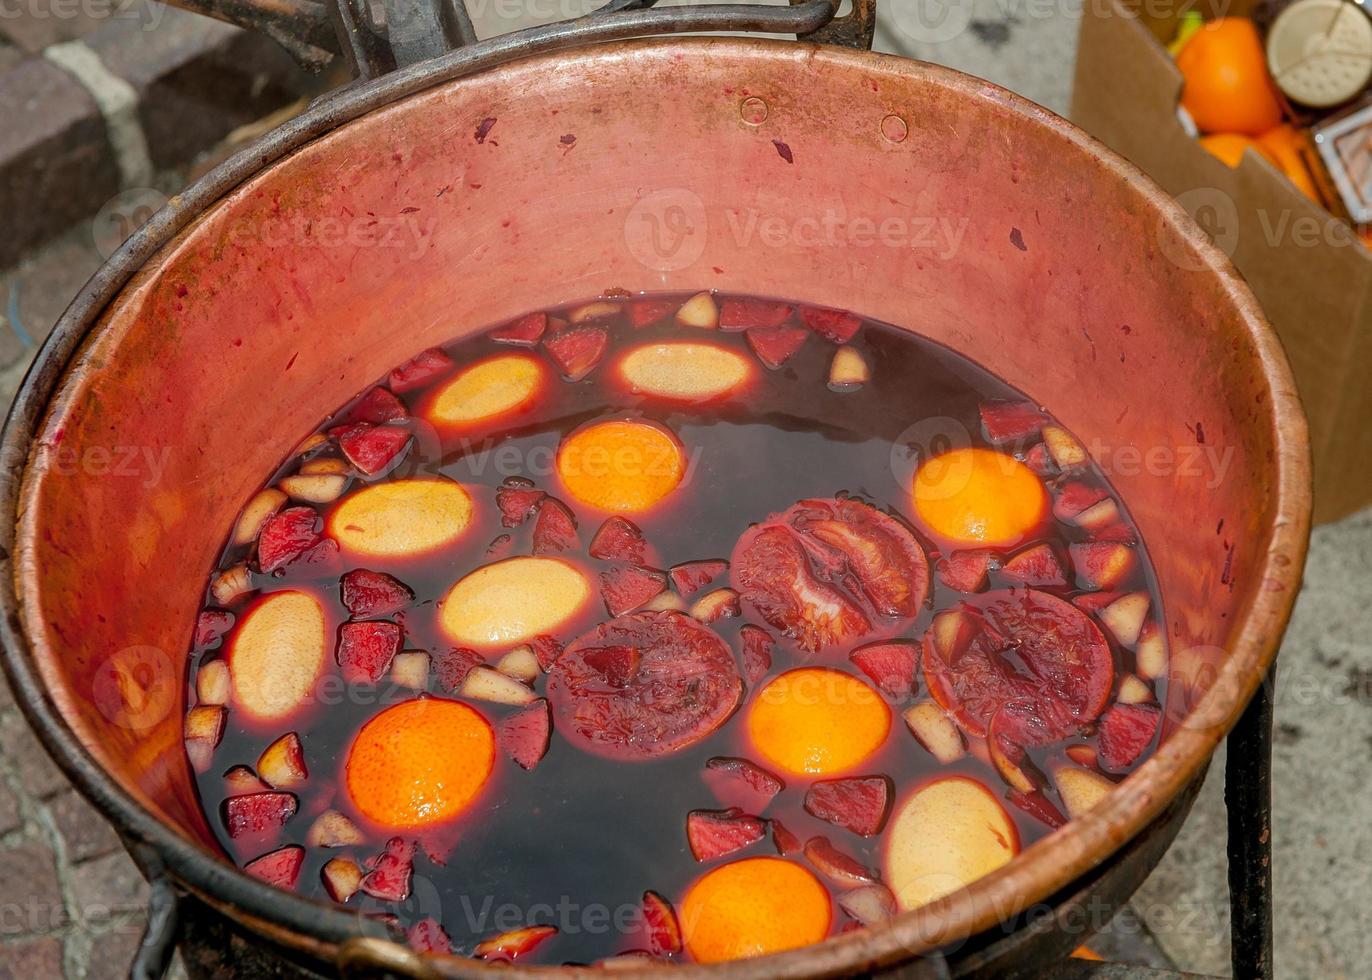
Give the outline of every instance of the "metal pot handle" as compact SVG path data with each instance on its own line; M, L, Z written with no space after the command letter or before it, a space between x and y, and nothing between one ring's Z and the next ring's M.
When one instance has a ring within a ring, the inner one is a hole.
M199 0L163 0L172 5L265 34L286 49L305 68L317 72L342 54L356 78L367 79L465 47L480 44L463 0ZM790 0L790 8L751 4L714 4L656 10L641 22L641 35L667 34L685 31L731 31L793 34L806 41L870 50L874 37L877 0L854 0L850 14L837 17L841 0ZM613 37L614 13L648 11L658 0L611 0L587 16L556 25L593 42L597 38L586 33L587 21L601 21Z
M163 980L169 969L176 945L178 935L180 895L157 853L151 848L142 844L135 844L129 847L130 854L150 885L144 932L129 972L130 980Z

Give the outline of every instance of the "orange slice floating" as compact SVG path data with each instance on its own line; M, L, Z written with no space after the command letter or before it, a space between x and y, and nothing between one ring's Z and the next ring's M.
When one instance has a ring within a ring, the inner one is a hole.
M686 949L698 963L711 963L763 955L813 944L827 937L832 919L831 901L824 887L812 873L800 865L775 857L758 857L736 861L711 870L693 884L682 902L680 921Z
M914 508L922 524L937 536L951 542L992 546L1007 546L1017 544L1042 523L1048 506L1048 496L1039 478L1026 466L1008 454L981 448L964 448L953 450L925 461L916 473L913 484Z
M370 719L360 730L352 743L345 767L347 791L356 809L373 822L392 828L418 828L448 820L460 814L476 799L494 768L495 738L490 724L475 708L460 702L436 698L420 698L393 705Z
M618 375L636 392L668 400L691 403L705 402L732 393L746 384L754 374L753 362L736 352L713 344L682 342L667 342L641 346L627 353L618 364Z
M559 477L570 494L582 503L600 510L615 513L635 513L648 510L675 490L685 476L686 460L680 443L662 427L642 421L617 420L595 423L578 430L565 439L557 453L556 466Z
M542 557L518 557L482 567L458 581L442 600L439 627L454 643L480 649L516 645L555 630L572 619L587 603L593 592L591 584L585 575L574 566L558 559Z
M303 592L283 591L271 594L254 606L242 621L227 653L233 700L238 709L259 721L285 718L307 699L325 661L327 642L323 609L314 597Z
M332 512L328 520L328 531L344 551L361 556L397 558L433 552L460 539L472 524L473 502L465 487L453 481L444 479L406 479L369 485L345 498Z
M423 413L435 425L448 428L462 427L492 420L530 407L545 390L548 370L540 360L527 354L508 354L489 358L464 369L435 392L427 403Z
M933 780L915 791L896 807L886 832L885 879L902 909L912 909L952 893L1007 863L1020 851L1017 829L997 798L982 784L966 776L951 776Z
M785 672L768 683L754 698L746 719L748 734L758 751L772 764L795 774L831 774L851 770L873 754L886 739L891 723L890 710L876 690L855 676L827 668L803 668Z

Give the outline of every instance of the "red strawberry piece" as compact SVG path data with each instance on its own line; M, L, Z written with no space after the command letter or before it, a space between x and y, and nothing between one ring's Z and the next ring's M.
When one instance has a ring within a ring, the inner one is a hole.
M800 350L810 335L810 331L801 327L784 326L773 329L761 330L757 329L749 330L745 335L748 344L758 358L770 369L775 369L780 367Z
M546 673L562 654L564 648L563 644L554 637L542 634L535 637L531 642L540 666Z
M903 700L911 696L914 690L915 676L918 666L918 650L913 642L888 642L870 644L854 651L849 659L893 700Z
M762 329L774 329L779 327L790 317L792 310L791 305L749 298L724 300L721 305L719 319L719 329L727 331L737 331L755 328Z
M496 492L496 504L502 516L502 526L509 528L518 527L536 512L546 496L544 492L535 488L532 482L520 477L510 477L505 480Z
M378 386L372 388L347 411L337 424L344 427L363 422L377 425L396 420L408 419L408 413L403 403L391 392L384 388Z
M597 531L590 543L589 554L594 558L608 560L619 560L642 564L646 561L647 544L640 529L633 523L621 517L615 516L605 521Z
M401 649L402 631L397 624L386 622L348 622L340 626L336 655L345 683L377 683L389 669L394 656Z
M1104 712L1099 721L1098 740L1100 759L1105 768L1117 771L1124 769L1136 762L1154 740L1162 714L1157 706L1145 704L1116 704Z
M413 950L422 953L437 953L446 954L452 952L451 939L438 921L431 917L425 917L410 927L406 934L408 943Z
M873 883L878 880L877 875L855 858L833 845L827 837L819 836L809 839L804 846L804 853L807 860L826 878L832 883L842 888L851 888Z
M951 651L940 647L937 628L931 628L924 636L922 659L925 679L931 694L971 737L984 737L991 719L1004 703L1023 702L1036 706L1042 714L1062 708L1073 724L1080 725L1094 720L1108 701L1113 684L1114 664L1112 652L1098 626L1082 611L1058 597L1030 588L997 590L969 599L962 607L967 614L965 634Z
M970 593L979 591L986 583L992 552L985 550L956 551L940 560L935 571L941 580L951 588L957 591Z
M408 430L390 425L376 426L363 422L351 426L339 434L337 438L341 450L352 465L365 475L374 476L382 472L398 459L410 441L411 435Z
M1037 790L1027 793L1011 788L1006 797L1015 806L1054 830L1066 824L1067 819L1050 800Z
M1072 598L1072 603L1079 608L1089 613L1097 612L1120 597L1124 593L1116 592L1091 592L1081 594Z
M277 887L282 889L293 890L297 882L305 855L303 847L291 845L276 850L248 862L243 869L246 873Z
M807 791L804 801L804 809L814 816L865 837L870 837L880 832L886 820L891 798L891 783L885 776L866 776L817 781Z
M680 952L682 948L682 934L675 910L668 900L656 892L649 890L644 893L642 908L650 953L659 956L670 955Z
M224 824L229 835L232 839L248 835L257 835L277 830L293 817L298 807L297 797L291 793L271 791L245 794L228 798L223 805Z
M340 581L341 601L353 618L368 618L388 616L401 610L414 600L414 592L390 574L364 569L354 569L343 575Z
M1024 455L1024 462L1034 473L1042 477L1048 477L1053 475L1057 472L1057 468L1050 455L1045 444L1039 443L1030 448Z
M551 729L551 717L548 702L544 699L538 699L506 717L499 723L497 737L502 749L524 770L533 770L547 751Z
M638 608L666 590L666 575L659 571L623 564L600 573L602 593L606 607L611 616L619 616Z
M1053 509L1054 514L1059 520L1072 521L1080 514L1107 497L1107 493L1103 488L1078 481L1069 481L1058 489L1054 498Z
M382 901L402 902L409 896L413 867L415 844L397 836L388 840L382 853L368 860L367 865L370 871L362 880L360 887L367 894Z
M744 675L750 684L756 684L772 668L772 652L775 642L772 636L764 629L752 624L745 624L740 631L740 637L742 642Z
M671 579L678 592L685 596L689 596L726 573L729 567L728 562L723 560L699 560L679 564L670 569Z
M687 819L687 835L690 848L695 859L700 862L716 859L750 846L763 838L766 832L766 823L755 816L746 815L736 807L724 811L694 810L689 813Z
M321 540L321 523L318 515L312 508L301 506L284 508L267 520L259 534L258 545L258 566L263 573L270 573L289 564L297 559Z
M849 341L861 326L863 320L856 315L848 312L814 307L801 307L799 313L801 320L813 331L833 343L843 344Z
M509 534L501 534L494 537L484 552L485 557L495 560L506 558L514 553L514 538Z
M1069 544L1069 553L1079 586L1086 589L1109 590L1118 588L1133 571L1136 559L1134 550L1124 543L1105 541Z
M725 807L742 809L750 813L761 813L784 787L782 780L772 773L745 759L726 757L714 757L707 762L704 774L705 781Z
M660 322L676 311L680 304L676 301L642 300L630 303L627 309L629 321L635 329L640 329Z
M1026 585L1066 585L1066 576L1061 563L1050 545L1043 543L1032 547L1017 554L1004 563L1001 569L1001 575L1007 580Z
M580 545L575 518L567 507L555 498L547 497L540 503L532 537L534 555L555 554L575 549Z
M678 612L642 611L613 619L584 634L566 648L550 669L546 693L556 714L557 728L569 741L597 755L617 759L645 759L672 753L699 742L724 724L740 702L743 687L730 647L715 631Z
M470 670L474 667L485 662L484 658L478 653L466 648L452 648L438 652L433 655L434 669L440 684L448 690L456 690L461 684Z
M548 326L548 315L543 312L536 312L524 316L502 327L491 331L489 335L490 339L498 343L526 347L533 347L541 340Z
M198 647L205 647L214 642L231 627L234 621L234 615L226 610L216 609L205 609L198 615L194 635L194 645Z
M799 838L786 828L780 821L774 819L770 821L774 846L779 854L785 856L789 856L802 852L803 845Z
M429 348L392 371L389 376L389 385L394 393L404 393L425 386L433 379L452 368L454 362L439 348Z
M580 381L590 374L601 360L608 346L609 339L608 330L599 326L588 326L563 331L544 341L544 346L566 380L572 382Z
M992 401L980 405L980 413L983 432L988 441L994 444L1021 442L1037 435L1045 421L1042 411L1032 403L1020 401Z

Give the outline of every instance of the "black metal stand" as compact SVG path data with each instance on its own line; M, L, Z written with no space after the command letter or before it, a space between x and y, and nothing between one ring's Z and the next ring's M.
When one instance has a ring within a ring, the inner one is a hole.
M1231 958L1234 977L1244 980L1267 980L1272 977L1271 800L1271 752L1272 746L1274 663L1227 740L1225 799L1228 815L1228 871L1231 911Z

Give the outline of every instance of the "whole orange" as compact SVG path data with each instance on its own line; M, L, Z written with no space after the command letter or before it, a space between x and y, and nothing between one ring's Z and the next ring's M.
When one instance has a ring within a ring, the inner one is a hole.
M1216 133L1200 137L1199 142L1208 151L1231 167L1238 167L1245 150L1252 149L1280 168L1280 163L1270 150L1258 141L1247 136L1234 133Z
M1258 143L1277 164L1287 178L1304 194L1314 202L1323 204L1301 150L1304 138L1289 124L1282 124L1259 136Z
M1177 54L1176 63L1184 79L1181 103L1203 133L1239 133L1256 137L1281 123L1282 112L1269 77L1261 41L1253 23L1244 17L1225 17L1210 22L1194 33Z

